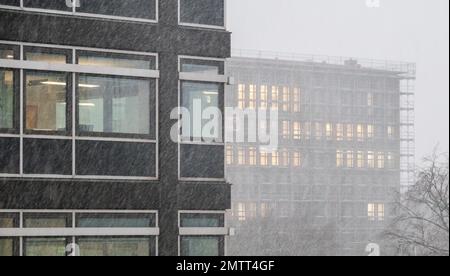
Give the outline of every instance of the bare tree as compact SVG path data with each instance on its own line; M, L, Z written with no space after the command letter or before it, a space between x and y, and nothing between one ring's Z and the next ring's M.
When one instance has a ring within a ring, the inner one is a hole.
M405 193L398 196L396 207L396 217L385 235L393 244L398 255L434 256L449 256L449 169L448 154L444 154L439 155L435 153L430 158L426 158L424 167L419 170L417 183Z

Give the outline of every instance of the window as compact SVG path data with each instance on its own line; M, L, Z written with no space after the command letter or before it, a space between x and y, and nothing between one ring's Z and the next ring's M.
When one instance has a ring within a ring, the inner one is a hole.
M336 165L338 168L342 168L344 165L344 155L343 151L338 150L336 154Z
M394 137L394 132L395 134L394 127L392 126L388 126L387 129L387 135L389 139L393 139Z
M198 73L202 74L217 75L223 75L225 70L225 65L223 61L209 60L189 58L181 58L180 61L181 65L180 72ZM245 91L245 85L241 85L243 86L243 91Z
M268 153L263 151L260 151L260 165L263 166L268 166Z
M154 128L155 120L154 105L155 107L154 84L153 80L121 77L112 77L78 74L78 131L82 134L102 134L149 135Z
M243 148L239 148L241 149L238 149L238 165L245 165L245 152Z
M367 106L372 107L374 104L374 95L372 93L368 93L367 96Z
M289 112L290 110L290 89L287 87L283 87L282 104L282 110L285 112Z
M368 206L368 215L369 221L384 221L385 217L385 205L383 204L369 203Z
M271 101L271 109L274 110L278 110L279 105L278 100L279 102L279 91L278 87L274 86L272 86Z
M257 103L256 94L256 85L249 85L248 101L248 105L249 109L256 109L256 101Z
M71 214L64 214L38 213L24 213L23 224L24 228L68 228L72 227L72 219Z
M66 256L66 247L69 243L69 238L62 237L42 238L28 237L23 239L24 253L23 251L24 256L46 256L44 257L53 256Z
M367 128L367 137L370 139L374 138L374 126L372 125L368 125Z
M241 221L245 221L246 219L246 207L245 203L238 203L238 220Z
M354 166L354 155L353 151L347 151L347 167L349 168L353 168Z
M290 139L290 121L282 121L282 138L285 139Z
M331 123L327 123L325 127L326 136L328 140L331 140L333 136L333 127Z
M135 55L112 53L105 52L83 51L77 51L77 64L81 65L90 66L96 66L114 68L127 68L132 69L155 70L156 68L156 57L152 55Z
M243 110L246 108L246 103L245 90L245 85L243 84L239 84L238 87L238 107Z
M300 98L300 89L298 88L294 88L293 93L293 112L300 112L300 103L301 105Z
M15 228L19 227L19 214L15 213L0 213L0 229L3 228Z
M391 152L390 151L387 155L387 167L390 169L394 169L395 167L395 161L394 154Z
M323 133L322 124L320 123L315 123L315 136L316 140L321 140L323 135Z
M279 164L279 155L278 151L272 151L272 166L278 166Z
M364 153L362 151L358 151L357 154L357 167L360 168L364 168L365 163L364 160Z
M296 151L294 151L292 155L292 163L294 167L301 167L301 156L300 152Z
M62 0L54 1L56 0L24 0L23 2L23 6L29 8L47 9L52 10L56 10L70 12L72 11L72 7L69 7L66 3L66 1Z
M268 89L266 85L262 85L260 88L260 109L265 110L267 109L268 103Z
M76 243L79 247L80 251L80 256L155 256L155 239L151 237L80 237L76 239Z
M344 137L344 126L341 124L337 124L336 127L336 132L337 140L339 141L343 141Z
M0 5L18 6L20 6L20 0L0 0Z
M363 141L364 139L364 128L362 124L358 124L357 127L357 135L358 141Z
M119 213L83 213L79 214L76 214L76 227L85 228L149 228L156 227L156 215L152 213L147 214Z
M43 47L24 47L24 59L28 61L43 62L58 64L63 64L72 63L71 56L71 52L67 50L63 49L59 49Z
M18 242L17 239L12 238L8 238L0 237L0 257L6 257L17 256L17 246Z
M300 140L301 138L301 126L300 122L293 122L293 139L296 140Z
M224 27L225 23L225 11L224 0L179 0L179 17L180 23L200 25L206 25L218 27Z
M307 122L303 123L303 134L306 140L307 139L311 139L311 124L310 122Z
M347 124L347 129L346 127L347 131L347 140L351 141L351 139L352 141L354 136L354 132L353 125L351 124Z
M51 132L64 134L69 130L70 120L68 115L70 107L70 98L68 91L69 78L67 73L25 71L24 75L25 85L25 98L24 103L26 127L26 131L39 132Z
M254 166L257 164L257 160L255 159L257 159L256 155L257 157L257 152L256 148L252 147L250 147L248 153L249 151L249 165Z
M385 154L383 152L379 152L377 155L377 165L378 169L384 169L385 167Z
M157 5L155 0L129 0L125 1L121 0L80 0L80 7L77 7L77 12L83 13L107 15L114 16L135 18L152 20L156 20L156 5Z
M184 229L195 229L199 230L202 228L206 228L213 229L211 228L223 229L225 225L224 224L225 218L223 214L207 213L203 214L191 213L180 213L180 256L223 256L225 252L224 245L225 238L223 234L212 233L209 235L192 235L192 232L187 233Z
M234 163L234 159L233 148L232 146L227 146L226 149L226 161L227 165L232 165Z
M368 167L372 169L375 168L375 153L373 151L369 151L367 157L367 163Z
M16 105L17 99L15 89L15 82L17 77L14 71L10 70L0 69L0 131L7 130L15 128L15 121L17 117Z
M289 165L289 152L286 150L282 150L281 153L281 166L286 167L290 166Z

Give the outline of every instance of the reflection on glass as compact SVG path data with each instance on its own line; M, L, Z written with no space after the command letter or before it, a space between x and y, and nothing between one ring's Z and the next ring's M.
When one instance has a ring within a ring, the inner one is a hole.
M23 3L24 7L33 8L45 9L56 10L72 12L72 7L70 7L66 4L66 0L24 0Z
M221 241L221 237L215 237L189 236L185 236L181 238L181 256L193 256L197 257L214 256L219 256L224 255L220 252L221 250L220 245Z
M147 215L133 214L79 214L76 219L77 223L77 227L88 228L142 228L155 227L155 216L152 214Z
M69 217L71 216L67 214L24 214L24 227L27 228L62 228L71 227L71 223Z
M180 0L180 19L182 23L186 23L206 25L220 26L224 26L224 0Z
M202 73L209 74L220 75L224 74L224 62L218 61L199 60L195 59L182 59L181 62L181 72L185 72Z
M156 19L156 0L125 0L127 1L119 0L80 0L80 6L77 10L77 12L108 15L115 16L136 18L154 20Z
M10 238L0 238L0 257L14 256L14 240Z
M149 237L91 237L87 238L78 238L77 243L80 248L80 255L83 256L150 256L154 255L154 246L152 241L155 238Z
M24 238L23 245L24 243L24 256L66 256L66 247L67 243L66 238Z
M78 64L83 65L91 66L114 67L124 68L141 69L148 70L152 69L156 69L156 58L153 56L142 56L128 55L112 53L89 52L87 51L78 51Z
M224 216L220 214L182 214L181 217L181 227L224 227Z
M0 49L0 59L15 59L15 54L13 50L7 49Z
M16 214L0 213L0 228L14 228L18 226L16 222L18 217L17 216Z
M25 73L26 117L26 130L45 131L66 131L66 102L67 76L65 73L27 72Z
M115 77L104 77L85 75L79 75L78 95L79 99L79 131L84 132L111 133L130 134L149 134L150 126L150 97L151 81L147 80Z
M20 6L20 0L0 0L0 5L18 6Z
M13 71L9 70L4 70L0 69L0 129L9 129L13 128L14 112L14 75Z
M184 126L182 135L184 139L190 140L192 138L197 139L201 138L210 139L220 139L221 135L221 130L217 129L208 133L202 133L205 126L211 119L201 119L201 124L198 123L199 119L204 111L209 108L215 108L219 109L219 96L220 84L210 83L186 82L182 82L182 107L187 108L190 112L191 117L190 122L190 127Z

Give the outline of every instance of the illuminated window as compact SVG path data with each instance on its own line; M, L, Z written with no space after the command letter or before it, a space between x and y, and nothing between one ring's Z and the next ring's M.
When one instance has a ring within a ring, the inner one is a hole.
M246 207L244 203L238 203L238 220L241 221L245 221L246 219Z
M239 84L238 89L238 106L240 109L244 109L246 108L245 99L245 85L243 84Z
M296 140L300 140L301 138L301 126L300 122L294 122L293 125L293 139Z
M281 165L285 167L289 166L289 152L287 150L283 150L281 153Z
M227 146L226 151L226 161L227 165L232 165L234 163L233 158L233 147L231 146Z
M273 151L272 154L272 166L278 166L279 164L279 155L278 151Z
M370 140L371 139L374 137L374 126L372 125L368 125L367 128L367 136Z
M293 158L292 163L294 167L301 167L301 156L300 152L296 151L294 153L293 151L292 160Z
M369 203L368 206L368 217L369 221L384 221L385 217L385 205L383 204Z
M318 140L322 139L323 133L322 124L320 123L315 123L315 138Z
M254 166L256 165L257 161L256 162L257 156L256 158L257 153L256 152L256 148L252 147L250 147L248 151L248 155L249 161L248 159L249 165Z
M282 103L283 101L282 107L283 111L287 112L289 111L290 101L290 92L288 87L283 87Z
M336 165L339 169L340 168L344 166L344 155L343 151L338 150L336 154Z
M248 102L248 107L251 109L256 109L257 100L256 97L256 85L249 85Z
M260 88L260 109L266 110L267 109L268 101L268 89L266 85L262 85Z
M240 148L239 150L238 148L238 164L241 165L245 165L245 153L244 149Z
M373 168L375 168L375 159L374 154L375 156L374 152L370 151L369 151L367 155L367 166L372 169Z
M347 167L349 168L353 168L354 166L354 155L353 151L347 151Z
M379 152L377 156L377 164L379 169L384 169L385 167L385 157L384 153L380 152Z
M357 135L358 141L363 141L364 139L364 129L363 125L359 124L357 126Z
M300 112L300 103L301 105L300 98L300 89L298 88L294 88L293 93L293 112Z
M336 127L336 136L338 141L343 141L344 137L344 128L343 124L337 124Z
M347 124L346 131L347 129L347 135L346 133L347 139L348 140L353 140L354 135L354 131L353 126L352 124Z
M271 99L272 101L271 106L272 110L278 110L279 93L279 88L275 86L272 86L272 90Z
M288 121L283 121L282 124L282 138L285 139L289 139L290 137L290 122Z
M260 165L263 166L268 166L268 153L266 152L261 151L260 154Z
M357 167L360 168L364 168L364 153L362 151L358 151L357 156Z
M327 123L325 127L326 135L326 136L328 140L332 139L333 133L333 127L331 123Z
M387 129L387 135L389 139L395 138L394 137L394 127L390 126L388 126Z

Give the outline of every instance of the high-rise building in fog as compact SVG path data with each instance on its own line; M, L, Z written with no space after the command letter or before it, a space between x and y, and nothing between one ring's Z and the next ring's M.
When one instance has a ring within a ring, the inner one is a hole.
M278 126L279 141L277 151L267 151L258 143L228 143L226 150L227 179L232 185L232 225L237 228L237 235L230 240L229 254L268 255L340 254L347 255L364 255L366 245L371 242L382 243L379 236L393 214L392 201L396 192L412 181L412 165L414 153L413 88L415 73L415 65L411 64L313 56L279 55L241 51L236 51L234 56L228 63L229 74L235 78L235 84L227 94L226 106L250 110L277 110L279 118Z

